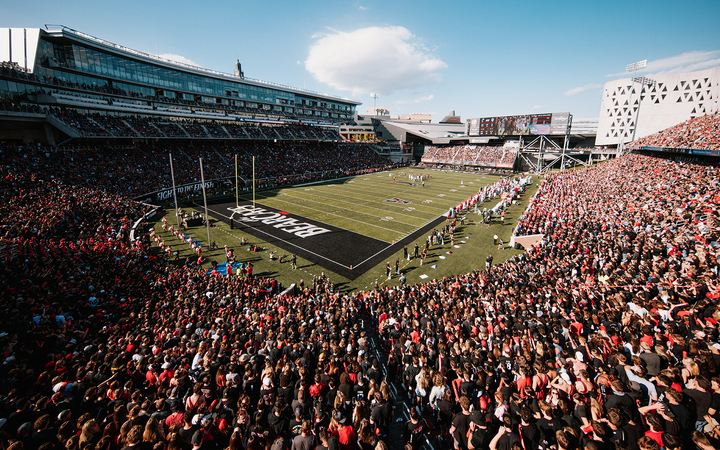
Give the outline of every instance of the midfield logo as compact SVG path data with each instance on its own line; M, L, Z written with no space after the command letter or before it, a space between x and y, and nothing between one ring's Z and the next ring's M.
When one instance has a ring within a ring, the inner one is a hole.
M412 202L404 200L396 197L393 197L393 198L385 200L385 202L397 203L402 204L409 204Z

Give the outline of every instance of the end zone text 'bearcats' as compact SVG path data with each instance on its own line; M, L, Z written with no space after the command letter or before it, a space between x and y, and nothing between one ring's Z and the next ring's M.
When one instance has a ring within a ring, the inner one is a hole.
M228 209L241 216L238 220L244 222L259 222L265 224L274 224L274 228L281 229L286 232L291 233L299 237L304 238L330 232L330 230L313 225L292 217L287 213L273 212L260 208L255 208L245 205Z

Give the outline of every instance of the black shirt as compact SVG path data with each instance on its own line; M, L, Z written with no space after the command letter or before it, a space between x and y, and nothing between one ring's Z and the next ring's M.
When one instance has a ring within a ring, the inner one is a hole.
M614 445L618 441L622 442L627 443L627 435L623 428L619 428L615 430L608 428L609 433L608 437L608 441Z
M676 405L669 403L668 406L670 411L674 415L674 419L679 425L682 430L686 430L691 426L692 422L692 414L685 406L680 404Z
M583 422L582 418L584 417L588 422L592 422L592 417L590 409L585 405L581 404L577 404L573 413L573 416L577 419L578 423L582 426Z
M412 444L414 448L419 448L421 444L421 439L423 435L423 431L424 427L421 421L414 423L411 420L405 423L404 441Z
M516 442L520 443L520 437L517 433L510 431L512 432L507 432L502 436L500 438L497 442L496 446L497 450L512 450L512 444Z
M390 405L387 401L382 403L379 403L372 407L371 414L371 420L373 424L381 430L381 433L385 433L390 422L390 413L391 415Z
M637 442L644 434L644 430L639 430L637 426L629 423L622 427L626 434L628 443L629 450L638 450Z
M438 418L439 423L448 424L452 421L452 417L453 403L449 401L443 399L441 399L437 402L439 411Z
M277 397L283 400L283 403L288 404L292 403L294 392L293 386L289 386L283 387L282 386L277 388Z
M193 425L188 430L183 427L178 430L178 433L188 446L192 445L191 444L191 440L194 433L199 429L197 426Z
M269 426L273 429L277 436L285 436L289 430L288 429L288 422L282 416L278 416L271 412L268 418L268 422Z
M470 415L468 413L467 415L462 412L454 415L452 422L452 426L455 427L454 437L460 444L460 448L467 449L467 432L469 428L469 419Z
M617 364L615 367L617 374L618 378L623 381L626 385L629 384L629 379L628 381L627 375L625 371L625 364Z
M292 450L311 450L315 448L315 436L311 434L307 436L298 435L294 438L292 444Z
M540 442L541 432L535 423L530 423L529 425L525 426L520 425L519 430L522 441L525 450L537 450Z
M720 415L720 394L718 393L713 393L710 408L711 409L715 410L715 414L713 417L717 419Z
M639 414L637 405L633 399L630 395L626 393L622 395L617 394L613 393L607 397L605 405L605 409L608 410L614 407L618 407L620 405L625 405L628 411L632 412L634 418L638 418Z
M473 431L472 437L470 442L475 449L483 449L488 447L492 439L489 432L487 428L481 428L476 426Z
M692 398L695 402L697 420L704 420L703 417L707 414L712 402L712 394L708 392L704 392L694 389L684 389L683 394L687 395Z
M662 358L654 352L645 352L640 355L640 358L645 361L647 370L649 377L657 375L662 369Z
M556 418L548 419L544 417L537 420L537 425L543 436L548 443L555 443L555 432L562 429L562 424L560 420Z

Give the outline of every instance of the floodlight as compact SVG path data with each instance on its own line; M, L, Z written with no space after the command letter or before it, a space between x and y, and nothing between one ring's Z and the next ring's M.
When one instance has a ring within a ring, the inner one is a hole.
M645 77L635 77L637 78L633 78L633 82L636 82L642 85L646 85L651 86L655 84L655 80Z
M647 67L647 60L637 62L633 63L626 66L626 71L629 72L635 72L635 71L643 69Z

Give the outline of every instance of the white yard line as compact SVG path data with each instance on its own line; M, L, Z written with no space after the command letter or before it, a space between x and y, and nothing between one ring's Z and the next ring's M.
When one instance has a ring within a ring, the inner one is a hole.
M362 223L372 225L369 223L365 222L343 216L322 210L320 210L305 206L300 203L284 202L286 203L290 203L299 207L304 207L327 214L333 215ZM345 208L334 205L329 205L336 209L353 212L354 213L377 218L381 220L385 217L377 216L372 214L366 213L349 208ZM323 205L328 205L325 202L302 197L293 196L285 193L282 197L290 197L309 202L322 204ZM415 224L399 221L394 219L391 221L401 224L416 228L419 227ZM392 213L384 209L384 214ZM316 197L324 198L325 197L314 195ZM273 201L274 201L279 197L274 197ZM343 202L347 204L351 202ZM370 208L374 210L378 208ZM276 201L282 201L281 199Z
M473 195L475 195L477 192L471 190L467 192L467 195L459 195L455 193L451 193L445 194L445 199L451 200L457 198L457 203L465 200ZM418 194L411 192L404 193L403 195L407 194L408 198L416 200L421 201L431 196ZM387 189L386 188L379 194L381 195L385 193ZM447 208L442 208L443 213ZM377 189L381 189L379 185ZM461 194L465 194L462 191ZM435 196L430 198L436 198ZM457 186L452 187L456 188Z
M378 199L370 199L366 201L369 203L359 203L357 201L345 200L341 199L349 197L341 194L339 195L320 195L325 191L314 190L315 193L308 194L309 197L314 197L336 201L349 204L355 206L360 206L375 210L380 211L384 214L390 213L396 215L405 216L415 220L419 217L396 210L390 211L386 209L374 206L368 204L378 202ZM381 218L384 216L378 216L371 214L358 211L352 208L345 208L333 205L333 207L371 216ZM283 196L305 199L307 197L297 197L283 192ZM394 221L406 225L415 226L415 224L393 220ZM327 204L325 203L314 200L308 198L307 200L313 202ZM439 213L433 215L436 217L441 214ZM331 190L328 194L333 194ZM424 220L421 217L420 220ZM403 207L408 207L404 205Z
M362 221L350 218L337 214L314 208L307 206L301 205L297 203L280 200L279 201L276 196L272 201L277 201L283 203L288 203L300 208L304 208L325 214L334 216L339 217L345 220L349 220L373 227L389 231L396 234L401 235L402 232L388 228ZM368 237L382 241L382 240L372 236L367 235L343 228L349 231ZM322 223L322 221L313 218L312 220ZM283 196L293 197L286 194ZM314 203L320 203L319 201ZM417 227L417 229L421 227Z
M447 208L438 208L428 207L427 204L421 204L422 200L428 199L426 195L421 201L421 196L406 195L402 192L401 196L405 199L409 199L416 200L407 205L397 206L400 207L407 207L412 206L419 213L436 216L446 212ZM349 188L345 187L344 190L356 193L360 191L360 195L365 194L369 191L372 192L377 192L374 190ZM439 212L418 210L417 205L422 205L423 208L428 209L434 209ZM368 198L368 202L380 202L375 198ZM379 192L378 190L377 194L378 196L387 195L385 191ZM339 197L348 197L342 195ZM383 208L374 208L378 210ZM365 197L369 197L367 194ZM403 215L409 215L408 213ZM402 212L398 214L403 214Z

